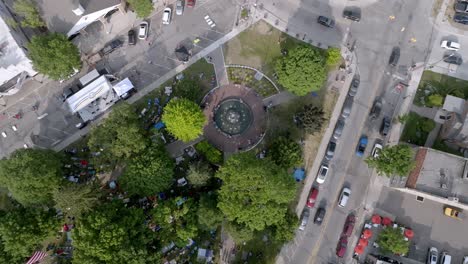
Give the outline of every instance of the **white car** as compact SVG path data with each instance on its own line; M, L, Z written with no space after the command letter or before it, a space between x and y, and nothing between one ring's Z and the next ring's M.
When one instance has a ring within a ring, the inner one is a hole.
M377 158L379 155L383 147L380 143L375 143L372 151L372 156L373 158Z
M5 139L7 136L6 132L1 132L1 134Z
M437 264L438 262L438 252L437 248L433 247L432 246L429 250L427 258L427 264Z
M345 187L342 190L342 191L338 200L338 206L343 208L344 207L346 206L350 196L351 192L351 190L349 188Z
M177 0L176 5L176 9L175 7L176 13L176 15L182 15L183 13L184 7L183 0Z
M464 256L463 260L463 264L468 264L468 256Z
M322 184L325 182L327 174L328 174L329 167L325 164L322 164L319 170L319 172L317 176L316 181L317 183Z
M170 24L171 18L172 9L170 8L165 8L163 12L162 21L162 23L166 25Z
M449 50L456 51L460 49L460 44L456 42L445 40L441 42L441 47L446 49Z
M144 21L140 23L138 33L138 38L142 40L145 40L147 38L148 34L148 23L145 21Z

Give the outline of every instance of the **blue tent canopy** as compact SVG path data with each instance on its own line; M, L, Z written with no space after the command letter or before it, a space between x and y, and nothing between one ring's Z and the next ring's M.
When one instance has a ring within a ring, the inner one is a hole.
M299 182L300 181L304 180L305 176L305 170L302 168L298 168L296 169L295 170L293 174L295 179L295 180Z
M161 121L157 122L154 126L154 129L155 127L158 131L159 130L165 127L165 124Z

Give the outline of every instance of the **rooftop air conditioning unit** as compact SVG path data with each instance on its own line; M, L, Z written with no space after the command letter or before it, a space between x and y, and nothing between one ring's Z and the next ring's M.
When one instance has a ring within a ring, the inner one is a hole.
M459 202L459 198L457 197L448 197L448 200L451 201L455 202Z
M74 14L78 16L82 16L84 14L85 10L81 5L82 4L78 4L78 7L77 8L72 10Z

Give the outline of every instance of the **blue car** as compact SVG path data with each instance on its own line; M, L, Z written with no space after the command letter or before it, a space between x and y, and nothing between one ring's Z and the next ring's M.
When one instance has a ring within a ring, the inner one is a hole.
M356 155L359 157L363 157L364 153L368 143L368 139L367 136L362 136L359 141L359 143L357 147Z

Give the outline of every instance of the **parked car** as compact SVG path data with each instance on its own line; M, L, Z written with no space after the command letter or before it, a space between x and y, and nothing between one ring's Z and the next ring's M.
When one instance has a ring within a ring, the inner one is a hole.
M162 23L166 25L169 25L171 21L171 19L172 9L168 7L164 9L162 19Z
M148 32L148 23L145 21L144 21L140 23L139 28L138 38L142 40L145 40L147 38Z
M447 207L444 208L444 213L445 215L453 218L459 220L461 220L462 214L461 210L459 209L447 206Z
M467 13L468 11L468 3L463 1L459 1L455 3L454 8L456 12Z
M383 136L387 136L390 130L391 122L390 123L390 118L388 116L384 116L384 118L383 118L380 130L381 135Z
M134 30L132 29L133 30L129 30L128 33L128 44L131 45L135 45L136 43L136 35Z
M359 22L361 18L361 14L359 10L352 8L345 8L343 12L343 17L351 20L357 22Z
M340 196L338 200L338 206L340 207L344 207L346 206L350 196L351 192L350 188L344 187L341 192Z
M443 60L445 62L450 64L461 65L463 62L462 58L459 56L455 54L451 54L447 55L444 55Z
M6 132L4 131L1 132L2 137L6 138L7 136Z
M358 144L356 151L356 155L359 157L363 157L364 153L368 143L368 139L366 135L362 136L361 137Z
M351 97L354 97L356 95L360 82L359 76L356 75L351 82L348 95Z
M304 231L306 227L309 219L309 215L310 213L308 209L305 209L303 212L301 220L301 223L299 227L299 230Z
M431 247L428 252L427 259L427 264L438 264L438 252L437 248L433 247Z
M374 102L370 112L370 115L371 119L377 119L380 115L382 108L382 102L380 98L377 98Z
M332 141L330 141L328 145L327 151L325 157L325 159L330 160L333 158L336 148L336 142Z
M463 260L463 264L468 264L468 256L464 256Z
M373 158L377 158L382 150L383 148L382 144L381 144L377 142L374 145L373 149L371 154Z
M353 103L353 102L352 98L347 98L344 103L341 115L342 118L346 119L350 114L352 109Z
M115 50L123 45L122 41L118 39L115 39L108 44L99 52L101 56L103 56L109 54Z
M339 121L337 121L333 135L333 138L337 140L338 139L341 137L345 124L344 120L340 119L337 120Z
M452 41L445 40L441 42L441 47L446 49L449 50L455 51L459 50L461 46L460 45L459 43Z
M184 10L184 5L182 0L177 0L176 5L176 9L175 7L176 13L176 15L182 15Z
M314 206L319 193L319 191L318 189L313 187L310 192L309 196L307 200L306 205L309 208L313 208Z
M195 0L187 0L187 7L189 7L193 8L195 5Z
M329 168L327 164L322 164L319 170L316 180L318 184L323 184L325 182L328 172Z
M354 229L355 224L356 220L356 218L354 215L350 215L346 218L343 230L341 236L344 237L349 237L351 236Z
M335 24L335 21L333 19L323 16L319 16L317 20L317 24L318 23L324 26L331 28L333 28Z
M448 254L448 252L442 252L441 257L440 264L451 264L451 255Z
M468 14L462 13L456 13L453 18L454 22L455 22L466 25L468 24Z
M347 237L341 237L338 243L336 250L336 255L341 258L346 254L348 239Z
M319 208L316 213L314 217L314 223L318 225L321 225L325 216L326 210L325 208Z
M398 63L400 55L400 48L398 47L394 47L392 50L391 57L390 55L389 61L389 65L394 66L396 66Z

